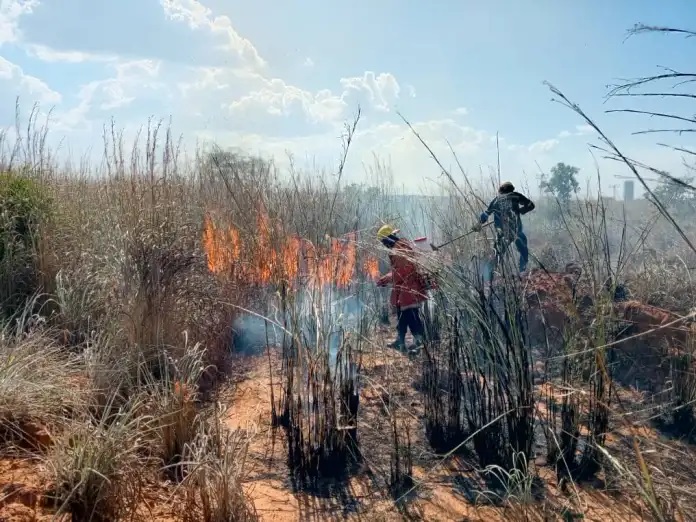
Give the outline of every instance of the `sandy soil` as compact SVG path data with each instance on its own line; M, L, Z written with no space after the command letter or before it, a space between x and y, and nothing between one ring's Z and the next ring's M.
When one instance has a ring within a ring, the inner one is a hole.
M226 422L230 428L247 430L250 443L244 487L262 521L305 521L366 520L372 522L398 520L450 521L563 520L561 513L565 506L584 515L584 521L627 521L652 519L637 499L612 491L601 484L578 485L567 493L560 493L554 471L539 457L534 464L542 486L542 500L531 506L507 507L474 503L478 486L475 457L434 455L424 438L422 396L414 386L421 372L420 359L409 357L384 347L388 331L382 331L374 346L363 357L363 375L360 393L359 429L358 436L364 462L344 486L327 495L293 492L289 479L283 430L271 429L271 367L274 377L278 375L279 359L262 354L241 359L235 367L242 376L232 383L222 397L231 405ZM0 459L0 522L46 521L50 520L67 521L69 517L57 518L43 500L46 489L40 467L32 460ZM388 412L395 413L402 427L401 435L409 434L412 448L414 487L396 503L386 484L390 474L391 426ZM139 511L139 520L163 522L181 520L181 512L172 501L173 485L164 483L149 484ZM622 425L606 441L611 445L625 444L626 436L639 436L643 443L663 444L674 456L675 463L683 463L685 478L691 466L655 430L644 427L628 432ZM627 401L640 401L635 393L626 390L624 394Z
M232 408L227 422L230 427L248 430L251 442L245 488L263 521L387 520L421 520L434 521L483 520L490 522L501 520L561 520L562 507L572 507L572 511L583 513L586 521L620 520L625 521L651 519L634 500L588 485L567 494L560 493L554 472L543 465L543 458L537 461L537 472L543 483L543 501L534 506L513 508L474 504L475 493L470 485L477 480L475 457L468 459L458 456L444 458L434 454L424 439L422 397L413 386L420 373L420 359L411 359L393 350L376 346L363 359L364 376L360 393L359 443L364 457L363 465L340 491L326 496L292 491L289 483L283 431L271 429L271 385L269 366L278 374L279 360L262 355L245 360L250 367L245 379L238 383L230 397ZM386 411L387 407L397 412L398 417L408 428L412 444L414 488L398 504L391 495L386 484L390 468L391 428Z
M0 462L0 522L67 522L71 520L70 514L56 515L57 510L53 508L46 496L48 485L43 476L41 466L35 461L17 458L2 458ZM143 521L162 522L173 522L181 518L171 499L175 489L170 485L165 483L151 483L146 486L143 500L138 509L138 519Z

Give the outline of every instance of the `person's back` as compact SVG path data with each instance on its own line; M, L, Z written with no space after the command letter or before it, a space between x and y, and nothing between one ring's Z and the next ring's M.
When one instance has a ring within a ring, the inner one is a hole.
M395 243L389 254L392 269L394 290L396 294L395 305L402 307L409 307L420 303L426 299L427 291L421 274L416 263L415 256L416 252L412 244L407 240L399 238Z
M534 203L525 196L520 193L514 191L498 194L493 200L486 211L487 215L494 214L494 226L503 232L506 237L513 237L521 229L521 220L520 216L526 214L535 208Z
M513 241L520 254L520 272L524 272L527 266L528 258L527 238L523 231L521 216L535 209L534 203L521 193L515 191L511 182L505 182L500 187L497 195L480 217L480 222L484 224L492 213L494 217L494 225L497 231L497 238L495 248L498 263L507 250L508 245Z

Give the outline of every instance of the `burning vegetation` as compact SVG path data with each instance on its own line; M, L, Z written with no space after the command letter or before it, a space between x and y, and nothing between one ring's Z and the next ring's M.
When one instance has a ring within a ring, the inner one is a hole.
M275 242L271 242L271 226L266 213L260 212L258 216L258 236L246 244L242 244L240 230L233 225L222 227L215 224L211 215L207 214L204 221L203 244L211 272L242 280L247 283L260 286L285 282L293 288L307 284L320 288L329 287L337 289L346 289L360 276L375 280L379 275L379 266L377 258L369 254L365 255L362 264L358 264L358 235L354 231L339 238L327 238L326 243L317 247L308 240L295 235L284 237Z
M364 313L364 287L357 282L375 280L379 275L378 259L370 254L359 256L358 233L352 232L337 238L328 238L318 246L296 235L282 236L279 227L273 227L265 213L258 213L258 236L246 244L239 241L243 234L235 226L217 227L209 213L204 222L203 243L211 272L266 289L279 288L276 316L282 328L280 343L282 365L279 397L273 404L273 425L283 427L286 434L288 463L295 488L318 487L322 480L342 478L358 457L357 442L359 398L358 389L361 347L368 334L368 320Z
M530 245L534 254L550 249L558 266L552 269L541 260L522 277L508 266L496 267L492 284L482 284L480 266L493 241L485 229L418 262L435 283L424 313L427 333L421 353L401 354L385 347L386 330L376 325L389 300L375 285L384 269L374 236L364 239L361 233L404 204L385 186L373 191L300 176L293 171L289 185L264 161L215 152L187 173L175 165L176 147L170 136L159 153L156 129L147 128L147 145L127 159L116 134L105 148L107 173L81 180L63 178L51 155L43 157L45 132L27 132L4 163L11 172L3 174L5 214L0 361L0 520L71 517L75 520L258 520L243 463L253 452L261 490L282 483L284 498L264 513L294 502L295 511L322 519L340 516L379 520L399 514L415 519L487 519L492 512L507 520L576 519L593 501L610 506L584 518L594 519L696 520L696 412L696 339L693 272L694 199L680 226L665 206L636 233L628 227L646 216L645 207L608 206L601 194L595 201L540 202L530 221ZM231 329L251 315L260 321L264 352L233 368L253 367L254 394L231 385L232 412L220 412L217 392L229 375ZM438 234L455 239L488 195L462 189L454 184L446 198L423 203ZM239 427L259 422L282 432L287 465L267 460L267 431ZM332 490L330 507L318 506L320 495L290 495L284 485L288 476L295 489ZM151 500L167 497L173 513L156 513ZM662 226L647 262L649 235ZM576 487L579 481L601 483L603 488ZM400 223L421 213L409 207ZM370 480L344 481L351 473ZM349 499L350 488L364 490Z

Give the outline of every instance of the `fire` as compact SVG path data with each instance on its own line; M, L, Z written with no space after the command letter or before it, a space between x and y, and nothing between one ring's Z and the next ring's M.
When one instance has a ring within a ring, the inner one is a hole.
M286 243L283 248L282 255L282 266L284 273L283 275L290 281L295 281L300 272L301 248L301 240L297 237L291 237Z
M206 215L204 223L203 244L206 253L210 271L217 274L224 274L255 284L263 285L273 282L285 281L294 286L307 283L321 287L329 285L339 288L347 288L355 278L359 270L373 280L377 279L379 272L377 259L369 256L360 268L357 262L357 233L351 233L339 238L328 238L327 244L317 247L309 241L295 235L275 243L281 243L274 247L272 236L273 228L267 215L260 211L257 218L257 232L248 245L242 243L240 231L232 225L226 231L217 227L210 216Z
M339 288L347 288L355 275L356 263L356 251L355 234L348 234L343 238L339 239L331 237L329 251L323 258L320 268L319 283L325 285L332 282Z
M363 265L363 271L373 280L377 280L380 274L379 267L379 263L377 259L371 256L369 256L365 261Z
M220 273L229 268L238 253L239 247L239 237L236 229L230 228L228 232L229 235L227 241L224 236L224 232L219 230L212 221L210 217L206 215L203 242L207 257L209 270L214 273Z

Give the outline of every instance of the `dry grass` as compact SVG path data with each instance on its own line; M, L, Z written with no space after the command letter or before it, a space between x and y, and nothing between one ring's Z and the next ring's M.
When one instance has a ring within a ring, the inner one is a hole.
M98 417L88 417L84 419L76 419L75 423L67 428L45 457L45 463L53 488L52 495L60 511L69 512L79 520L113 520L122 519L134 513L142 497L142 490L148 467L147 459L142 454L146 449L144 437L151 429L149 417L143 415L145 404L141 396L130 400L115 413L110 412Z
M27 333L12 333L5 329L0 340L0 434L2 444L14 443L33 446L46 443L46 436L61 429L67 415L85 410L89 404L88 388L84 387L84 366L78 358L65 354L46 331L38 331ZM44 440L35 440L39 430L44 432Z
M581 267L584 296L574 295L562 310L562 336L553 339L543 327L530 336L527 323L528 289L510 266L499 267L499 284L486 289L478 277L478 263L490 256L491 237L481 232L419 262L440 283L435 308L428 318L430 338L422 355L420 385L425 419L415 417L394 395L404 391L386 380L364 388L362 358L374 352L375 331L385 298L361 269L365 259L385 261L385 251L371 239L376 224L395 220L412 236L431 226L443 240L458 236L493 194L488 187L459 186L449 172L442 198L404 209L381 164L375 167L378 189L342 185L341 175L358 120L346 128L343 154L336 176L277 171L271 162L218 151L184 162L170 133L151 123L132 149L113 131L106 134L104 167L59 168L46 148L45 131L32 116L22 144L0 143L0 169L34 181L51 197L52 215L31 237L31 293L34 297L0 331L0 457L13 455L20 446L42 465L57 510L79 520L117 520L141 517L147 483L169 491L169 503L186 502L180 518L213 522L258 520L256 509L243 490L248 433L225 429L216 395L229 373L234 320L243 313L272 319L279 333L280 371L269 363L274 421L284 427L283 440L292 480L319 486L339 477L343 488L354 478L377 472L402 511L428 484L429 469L416 481L414 444L421 453L443 452L437 465L474 451L466 477L481 480L478 502L496 507L509 520L534 520L563 513L561 505L582 511L580 484L605 478L660 520L688 519L696 510L696 500L688 491L695 479L673 459L665 473L637 443L623 453L612 437L620 430L653 429L651 422L666 411L681 426L693 426L694 377L693 338L681 347L665 334L672 378L654 396L627 405L620 394L636 391L617 378L616 345L639 366L643 355L632 353L611 299L622 281L634 297L684 315L693 308L692 254L676 241L693 234L693 226L678 227L667 213L637 223L600 197L576 202L564 209L540 205L528 232L547 241L533 246L545 267L575 262ZM391 447L389 465L375 467L360 428L374 421ZM288 253L297 238L311 242L313 255L304 264L324 267L322 282L303 277ZM324 261L335 254L332 239L351 233L352 272ZM205 227L212 222L224 234L226 265L213 267ZM538 482L551 476L559 483L555 499L536 497ZM366 422L360 404L367 397L379 397L380 413ZM660 442L664 448L691 454L684 442ZM659 258L650 253L655 243L672 249ZM11 259L5 259L3 281L11 281Z
M229 432L219 421L219 417L209 423L200 425L196 438L186 447L185 460L190 463L183 486L186 491L187 513L184 519L189 521L218 522L253 522L258 520L254 505L244 493L241 487L245 465L247 442L245 431ZM225 412L220 412L222 418Z

